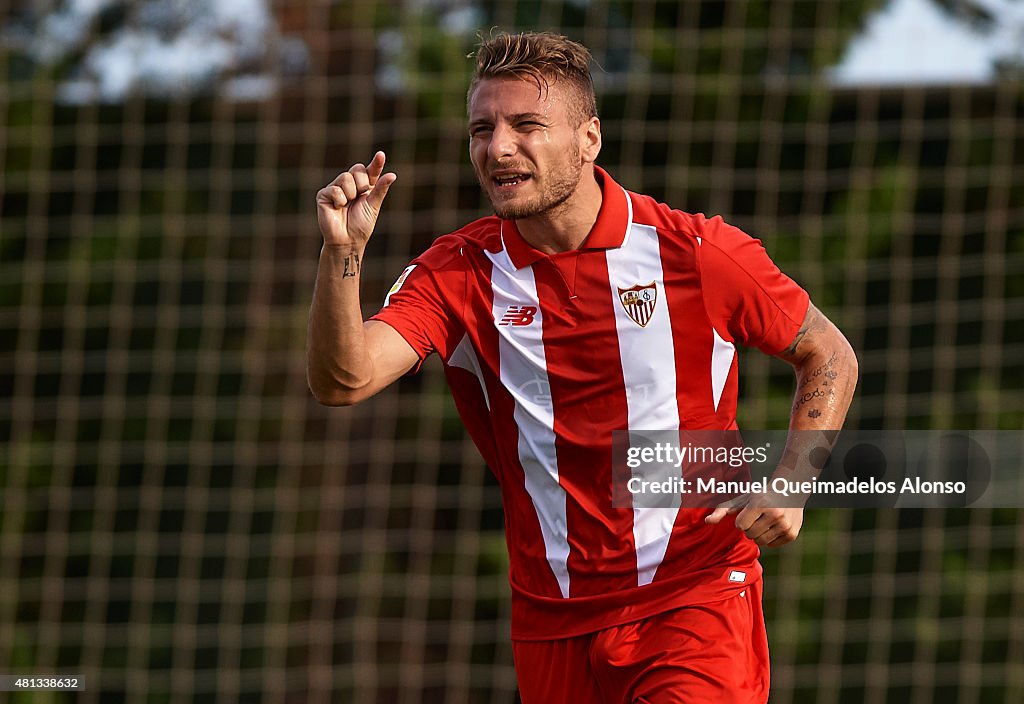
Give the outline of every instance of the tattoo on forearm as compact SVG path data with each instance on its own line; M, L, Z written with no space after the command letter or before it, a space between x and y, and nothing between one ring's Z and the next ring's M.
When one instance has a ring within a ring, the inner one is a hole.
M817 399L826 399L835 395L834 384L839 375L834 368L839 360L838 352L833 352L829 359L802 378L797 390L797 395L792 410L794 414L803 406ZM821 415L821 410L817 408L808 409L807 416L815 419ZM810 385L817 382L814 388L807 390Z
M819 387L811 391L799 394L793 406L792 411L795 412L801 408L801 407L815 399L824 398L834 395L834 391L831 389L824 389Z
M343 259L343 270L342 277L344 278L355 277L359 271L360 262L359 255L354 252Z
M838 360L838 352L833 352L831 356L827 361L810 372L803 380L799 387L801 390L817 380L824 374L826 380L821 383L825 386L828 386L830 380L834 380L838 374L832 369Z

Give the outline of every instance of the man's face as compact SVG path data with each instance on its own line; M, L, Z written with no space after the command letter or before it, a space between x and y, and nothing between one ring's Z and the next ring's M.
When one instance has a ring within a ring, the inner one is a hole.
M519 219L547 213L567 200L575 191L580 182L584 163L593 160L589 155L586 135L591 120L577 126L571 116L579 115L568 106L576 94L556 81L540 92L535 82L514 78L492 78L480 80L470 97L469 108L470 155L478 179L496 214L503 219Z

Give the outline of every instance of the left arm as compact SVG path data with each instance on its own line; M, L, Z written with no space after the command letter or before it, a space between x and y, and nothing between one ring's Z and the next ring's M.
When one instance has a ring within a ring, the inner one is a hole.
M842 333L811 303L803 323L790 345L776 356L794 366L797 386L790 417L789 434L777 476L809 468L808 463L799 461L816 448L830 450L844 422L855 390L858 374L858 364L854 351ZM728 514L738 512L735 525L760 546L778 547L794 540L799 533L803 519L803 507L774 507L767 501L749 501L744 507L717 507L705 520L709 523L718 523Z

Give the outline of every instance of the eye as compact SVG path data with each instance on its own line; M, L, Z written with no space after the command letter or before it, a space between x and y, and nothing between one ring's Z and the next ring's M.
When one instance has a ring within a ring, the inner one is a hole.
M486 135L492 131L492 127L485 125L478 125L470 128L469 133L470 137L477 137Z

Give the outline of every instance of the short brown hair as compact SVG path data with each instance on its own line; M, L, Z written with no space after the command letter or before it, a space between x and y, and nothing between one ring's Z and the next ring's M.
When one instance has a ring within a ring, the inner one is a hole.
M470 56L475 59L474 71L467 96L468 100L481 80L491 78L512 77L533 81L541 92L557 81L565 81L578 95L578 100L571 101L570 110L579 115L577 125L597 115L596 100L589 66L592 56L586 47L561 35L548 32L532 32L512 34L502 32L480 42L475 53Z

